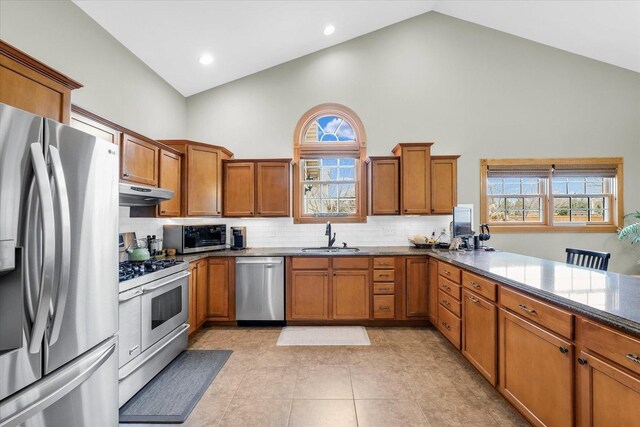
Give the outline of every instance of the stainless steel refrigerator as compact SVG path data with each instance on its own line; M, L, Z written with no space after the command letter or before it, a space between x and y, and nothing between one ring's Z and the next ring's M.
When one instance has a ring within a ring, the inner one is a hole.
M0 426L116 426L118 422L118 362L117 358L118 300L118 146L64 125L0 103Z

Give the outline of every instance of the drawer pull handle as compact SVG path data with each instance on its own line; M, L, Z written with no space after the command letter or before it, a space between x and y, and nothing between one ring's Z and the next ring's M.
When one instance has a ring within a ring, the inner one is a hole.
M473 297L469 296L467 296L468 299L474 303L479 303L479 300Z
M443 270L446 275L450 275L451 273L447 270Z
M589 362L586 359L582 358L578 358L578 363L583 366L587 364Z
M444 300L442 301L447 307L451 307L451 305L448 300Z
M442 285L442 288L448 291L452 291L451 290L450 286L446 285Z
M560 346L559 349L560 352L564 354L568 353L570 351L567 348Z
M480 285L479 286L476 282L472 281L471 283L472 287L476 288L474 289L479 289L481 288Z
M527 305L519 304L519 308L524 311L532 315L536 315L537 313L535 309L531 309L526 306Z
M389 275L387 274L381 274L378 276L383 277L389 277Z
M384 266L390 265L386 262L380 262L377 264Z
M137 345L135 346L129 350L129 355L133 354L133 353L139 349L139 345Z
M379 310L385 311L389 311L390 310L390 306L379 306Z
M442 324L447 330L451 330L451 328L446 322L442 322Z
M634 354L628 354L627 353L626 358L632 361L633 362L640 364L640 357Z

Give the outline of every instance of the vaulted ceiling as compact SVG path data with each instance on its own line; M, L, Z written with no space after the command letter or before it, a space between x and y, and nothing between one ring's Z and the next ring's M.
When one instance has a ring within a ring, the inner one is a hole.
M131 0L123 1L99 0L72 0L84 11L183 95L188 96L223 84L430 11L435 11L635 71L640 73L640 1L584 1L564 0L478 1L416 0L372 1L300 0L222 1ZM213 57L213 63L203 66L198 60L205 52ZM335 27L335 32L328 36L322 32L329 23Z

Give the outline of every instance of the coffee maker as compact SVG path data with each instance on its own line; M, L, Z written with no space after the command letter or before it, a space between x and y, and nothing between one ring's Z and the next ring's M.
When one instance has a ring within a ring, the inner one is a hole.
M246 227L242 226L243 227L231 227L231 249L236 250L246 249Z

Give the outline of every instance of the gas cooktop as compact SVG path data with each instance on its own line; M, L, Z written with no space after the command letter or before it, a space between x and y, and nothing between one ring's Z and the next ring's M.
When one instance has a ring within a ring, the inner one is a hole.
M184 261L173 259L165 259L161 260L150 260L137 262L133 261L119 262L119 274L120 292L142 285L149 283L153 281L187 269L188 265Z

